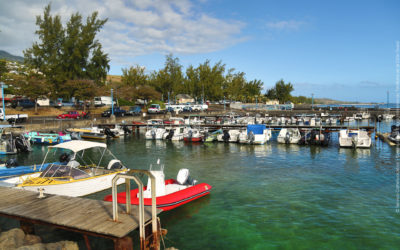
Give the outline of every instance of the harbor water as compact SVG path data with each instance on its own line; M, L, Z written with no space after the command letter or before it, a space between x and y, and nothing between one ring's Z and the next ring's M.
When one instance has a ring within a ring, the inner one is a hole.
M333 134L331 144L327 147L288 145L277 144L275 132L273 140L264 145L250 145L215 143L200 144L179 142L153 141L146 141L143 135L138 134L114 140L107 141L110 150L124 163L130 168L147 169L159 159L165 167L165 178L175 178L180 168L188 168L192 177L201 182L209 183L213 188L209 195L170 211L164 212L160 215L162 226L169 231L164 240L166 247L172 246L179 249L322 249L394 249L400 246L399 168L400 152L398 148L392 147L381 141L373 139L373 146L369 149L347 149L339 148L337 133ZM69 239L77 241L84 247L83 238L78 235L59 230L40 229L46 235L45 240ZM34 153L18 155L18 161L24 165L40 162L46 151L46 147L34 146ZM112 249L113 243L92 239L93 249ZM88 196L89 198L101 199L112 191L108 190ZM391 122L380 123L380 129L385 132L389 132ZM1 223L13 223L2 219Z

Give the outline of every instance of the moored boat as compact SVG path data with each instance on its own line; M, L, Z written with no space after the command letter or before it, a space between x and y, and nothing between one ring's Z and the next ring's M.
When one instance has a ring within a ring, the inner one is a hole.
M206 183L198 183L190 177L188 169L180 169L177 176L177 179L171 179L165 180L165 177L162 166L160 170L156 171L150 169L150 171L155 178L156 188L156 202L157 208L167 211L209 194L212 186ZM151 198L151 181L148 177L148 185L144 187L143 196L145 206L151 206L152 199ZM139 189L134 189L130 191L131 199L131 204L138 205L139 203L139 196L138 198ZM126 204L126 192L117 193L117 202L120 203ZM112 195L108 195L104 197L104 201L112 201Z
M39 144L54 145L60 143L71 141L71 135L60 132L58 133L50 133L30 132L26 132L25 134L24 132L24 137L31 141L32 143Z
M391 128L391 132L388 137L389 140L397 144L400 144L400 125L392 125Z
M263 144L267 142L271 137L272 134L270 129L267 129L265 125L247 125L247 129L246 130L241 132L239 136L239 141L240 143L253 144Z
M301 137L301 135L299 129L295 128L282 128L277 138L278 143L292 144L296 144L300 141Z
M45 193L50 194L63 195L75 197L82 196L97 192L111 187L113 177L117 174L126 172L126 168L107 148L106 144L95 142L74 140L72 141L50 146L43 163L50 157L59 156L60 162L48 164L47 168L41 167L42 172L38 172L4 180L0 185L5 183L21 189L39 192L41 190ZM118 184L123 183L122 179Z
M369 148L371 145L372 141L367 131L362 130L358 129L343 129L339 131L339 141L340 147L344 147L363 148Z

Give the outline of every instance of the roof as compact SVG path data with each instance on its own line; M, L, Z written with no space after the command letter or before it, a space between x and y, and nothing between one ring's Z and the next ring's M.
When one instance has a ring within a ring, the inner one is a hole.
M58 144L53 146L48 147L51 148L57 148L68 149L76 153L76 152L81 151L86 149L98 147L107 148L107 145L104 143L93 142L89 141L77 140L73 140L68 142Z
M177 97L175 98L182 99L193 99L190 95L186 94L179 94L175 96Z

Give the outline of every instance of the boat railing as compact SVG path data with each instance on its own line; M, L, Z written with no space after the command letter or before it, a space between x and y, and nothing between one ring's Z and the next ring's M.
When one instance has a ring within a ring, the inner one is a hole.
M112 180L112 193L113 215L113 221L118 222L117 190L117 181L122 178L126 179L125 180L126 194L126 214L131 214L131 199L130 184L130 180L134 180L138 186L139 192L139 227L140 243L141 249L145 249L145 242L146 238L145 231L144 208L143 187L144 187L143 183L140 179L136 174L144 174L148 176L151 180L151 190L152 206L151 211L152 215L151 220L152 225L153 241L153 246L158 246L158 237L160 234L158 231L157 215L156 200L156 181L154 175L150 171L146 170L134 169L130 169L127 173L123 174L117 174Z

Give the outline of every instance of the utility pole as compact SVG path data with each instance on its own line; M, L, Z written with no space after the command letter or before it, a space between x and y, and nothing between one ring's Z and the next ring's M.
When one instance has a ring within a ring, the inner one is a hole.
M387 107L389 110L389 91L387 91Z
M313 108L314 102L314 94L312 92L312 110L314 110L314 106Z

